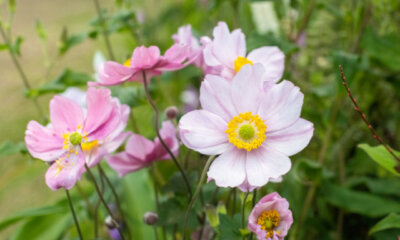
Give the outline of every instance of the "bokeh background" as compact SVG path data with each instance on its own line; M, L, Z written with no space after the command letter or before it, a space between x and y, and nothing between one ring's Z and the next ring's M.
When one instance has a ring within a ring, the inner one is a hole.
M341 83L338 66L342 64L349 84L362 109L381 137L394 149L400 149L400 4L397 0L292 0L270 1L230 0L100 0L106 20L112 48L117 61L123 62L137 45L156 45L165 51L172 43L171 37L181 25L191 24L196 36L211 35L213 27L220 21L226 21L231 29L240 28L246 34L248 50L267 45L278 45L286 55L286 66L284 78L292 81L300 87L305 96L302 116L315 124L314 137L306 150L292 158L294 167L281 183L263 188L264 193L276 190L288 199L295 217L294 229L298 235L290 239L395 239L400 233L400 182L394 171L389 171L375 161L394 161L382 151L378 157L371 157L370 147L378 144L353 107ZM40 224L35 214L10 222L5 221L23 209L51 205L64 199L64 193L50 191L44 183L45 164L28 156L22 144L26 125L30 119L41 120L31 99L35 97L46 113L49 99L72 84L85 89L83 82L94 74L93 59L97 51L109 58L93 1L29 0L1 1L1 19L12 35L13 44L21 36L18 59L34 90L27 91L2 41L0 56L0 239L22 239L33 218L41 227L53 228L47 224L60 219L61 214ZM192 66L181 71L163 75L151 86L160 110L172 104L184 109L180 93L189 87L199 87L202 73ZM138 88L133 87L125 91L113 90L114 94L130 104L138 118L138 126L144 136L155 137L149 122L152 113ZM140 222L142 209L152 205L151 184L147 173L135 174L123 182L131 190L137 217L133 221ZM50 239L54 237L68 239L75 234L71 229L66 236L61 225L59 233L30 239ZM168 171L174 167L166 163L160 169L162 187L168 187ZM138 239L152 239L151 230L139 224ZM391 222L383 227L374 225L389 215ZM128 185L130 181L146 185L141 189ZM83 191L90 192L94 190L83 184ZM228 192L222 190L219 194L222 200ZM193 163L189 169L195 169L200 163ZM66 77L66 68L74 72ZM79 190L73 189L77 199ZM56 82L61 76L63 83ZM72 223L68 218L65 225ZM148 197L138 196L147 193Z

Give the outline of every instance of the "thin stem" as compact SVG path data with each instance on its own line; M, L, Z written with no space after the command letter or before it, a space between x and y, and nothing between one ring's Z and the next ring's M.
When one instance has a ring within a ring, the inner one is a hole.
M8 51L15 66L21 78L26 89L29 90L32 88L25 73L22 68L19 62L12 49L12 45L9 38L6 34L4 30L3 26L0 22L0 33L2 37L8 48ZM46 119L46 118L43 111L40 106L36 98L32 98L32 100L38 112L40 117L43 117L45 121Z
M347 92L347 94L352 102L355 108L353 109L358 112L362 119L369 129L373 135L376 140L386 148L386 149L394 158L396 160L400 163L400 158L394 154L392 150L382 139L376 132L366 117L366 116L360 109L357 103L355 98L352 96L351 91L347 84L346 79L345 75L344 77L343 69L341 65L339 65L340 72L340 76L342 80L342 83L345 88ZM398 169L399 165L395 169L400 172Z
M241 212L242 218L242 229L245 229L245 207L247 198L250 193L251 192L246 192L243 199ZM243 236L242 239L243 240L247 237Z
M108 30L107 32L105 21L102 14L100 4L98 0L94 0L95 5L96 9L99 19L99 21L101 25L102 31L105 41L107 49L110 59L110 60L114 61L115 60L114 56L109 39L108 34Z
M95 238L96 240L98 237L98 210L102 200L98 199L95 205L94 216L93 215L94 220L94 224ZM101 168L98 168L100 177L101 185L101 191L102 195L103 195L105 188L103 175L100 169Z
M66 190L65 188L65 190L67 197L70 209L73 216L74 221L75 225L76 228L80 239L82 240L83 239L80 228L79 223L76 216L72 202L69 192L69 190Z
M256 188L253 192L252 207L252 209L255 207L257 194L257 190ZM249 237L250 240L254 239L253 238L254 233L252 231Z
M153 228L154 229L155 239L158 240L159 238L158 239L158 234L156 225L154 225Z
M114 215L109 207L107 203L103 197L99 187L94 176L89 167L85 163L85 168L88 173L90 177L91 178L99 197L102 202L108 213L115 222L116 220L116 219ZM124 236L123 235L119 224L117 222L117 227L118 231L121 236L122 239L124 240Z
M131 108L130 115L131 122L132 124L133 132L139 134L140 132L139 133L139 128L138 128L135 116L133 112L133 108Z
M155 167L153 162L150 166L151 168L151 173L153 181L154 194L156 205L157 214L159 215L160 213L160 205L158 193L158 188L156 180ZM165 228L163 227L162 226L163 239L165 240L166 238ZM154 226L154 227L156 231L156 226Z
M308 24L311 17L313 11L316 5L317 0L312 0L310 4L307 6L309 6L305 15L305 16L302 21L296 36L295 41L298 41L302 33L306 28Z
M187 189L189 195L189 199L192 199L192 191L188 180L184 171L182 167L179 163L174 155L164 141L161 136L159 132L159 125L158 127L159 121L159 112L149 93L147 80L145 71L142 71L142 74L143 80L146 96L148 101L152 107L155 113L155 116L154 125L157 136L160 142L166 150L175 164L178 168L181 174Z
M236 209L236 196L237 198L236 194L237 196L236 192L236 188L234 188L233 191L233 200L231 212L232 216L234 216Z
M186 228L190 214L190 212L199 194L200 194L201 188L205 179L207 171L215 157L216 156L210 156L207 161L205 165L200 178L199 183L193 196L189 204L185 214L183 229L183 239L185 239L186 232Z

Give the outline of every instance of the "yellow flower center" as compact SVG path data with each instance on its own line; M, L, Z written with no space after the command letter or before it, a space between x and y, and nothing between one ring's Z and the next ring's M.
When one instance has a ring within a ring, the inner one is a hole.
M127 67L130 67L131 65L131 59L127 59L124 63L123 65Z
M266 138L265 134L267 127L263 120L257 115L253 115L250 111L245 113L242 113L237 116L233 117L230 121L227 126L227 130L225 132L228 134L229 142L236 146L237 148L242 149L249 151L256 149L261 146Z
M246 58L241 56L239 56L234 62L234 68L236 72L239 72L242 67L247 64L249 64L253 65L253 62Z
M274 231L274 230L278 225L280 221L280 216L277 210L270 210L268 211L263 211L259 217L258 216L257 224L261 226L261 229L266 231L267 233L266 239L267 238L271 238L272 236L273 238L274 232L279 234L281 232L277 231Z

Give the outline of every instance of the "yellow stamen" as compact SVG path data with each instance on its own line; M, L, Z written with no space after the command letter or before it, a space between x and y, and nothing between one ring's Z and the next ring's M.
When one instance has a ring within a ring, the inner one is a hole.
M233 117L230 121L227 126L227 130L225 131L228 135L229 141L239 149L244 149L250 151L259 147L260 147L266 138L265 134L267 127L263 120L257 115L253 115L250 111L245 113L242 113L237 116Z
M98 142L97 140L93 140L95 141L81 143L81 147L83 151L89 151L98 146Z
M127 59L124 63L123 65L127 67L130 67L131 65L131 59Z
M273 237L274 233L274 232L279 234L281 232L277 231L274 231L274 227L275 229L279 224L280 220L280 216L277 210L270 210L268 211L263 211L259 217L258 216L257 224L261 226L261 229L266 231L268 233L267 234L266 238L270 238Z
M234 62L234 68L236 72L239 72L242 67L247 64L249 64L253 65L253 62L246 58L241 56L239 56Z

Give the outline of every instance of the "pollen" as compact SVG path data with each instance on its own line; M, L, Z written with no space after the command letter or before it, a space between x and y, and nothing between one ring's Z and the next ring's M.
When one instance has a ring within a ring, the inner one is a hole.
M274 232L277 233L281 233L278 231L273 230L279 225L280 220L280 216L277 210L270 210L268 211L263 211L259 217L258 218L257 223L260 227L261 225L261 230L265 230L267 233L266 239L267 238L272 238L274 234Z
M98 141L96 140L94 141L93 141L81 143L81 147L83 151L89 151L98 146Z
M265 134L267 127L263 120L257 115L253 115L250 111L245 113L242 113L237 116L233 117L228 124L225 133L228 133L229 142L235 146L240 149L244 149L250 151L256 149L262 145L266 138Z
M131 65L131 59L127 59L124 63L123 65L127 67L130 67Z
M239 56L234 62L234 68L236 72L239 72L242 67L247 64L249 64L253 65L253 62L246 58L241 56Z

